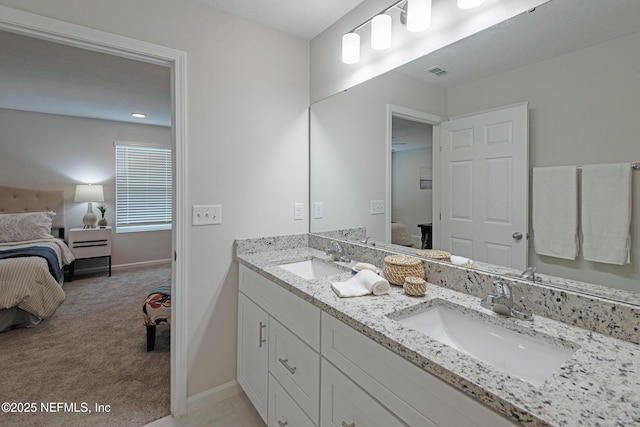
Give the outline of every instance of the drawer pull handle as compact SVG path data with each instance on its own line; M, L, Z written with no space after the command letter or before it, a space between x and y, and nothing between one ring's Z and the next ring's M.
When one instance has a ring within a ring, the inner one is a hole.
M352 424L348 424L344 421L341 422L342 427L354 427L356 426L355 422L351 423Z
M277 422L280 427L284 427L288 425L288 422L287 421L283 422L279 420Z
M292 374L295 374L297 367L292 367L288 365L288 359L286 359L278 358L279 362Z
M263 343L267 342L266 341L266 338L263 337L263 330L266 329L266 324L261 321L259 323L259 348L262 348Z

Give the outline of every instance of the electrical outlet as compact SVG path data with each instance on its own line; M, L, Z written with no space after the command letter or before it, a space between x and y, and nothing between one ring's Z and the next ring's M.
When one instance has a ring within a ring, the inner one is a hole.
M370 213L371 215L375 215L384 214L385 210L385 205L384 200L372 200L371 203L370 209Z
M314 217L315 219L319 219L323 218L323 203L321 202L315 202L314 205Z
M303 220L304 218L304 203L295 203L294 206L294 220Z
M221 205L193 205L192 216L192 225L196 226L205 225L214 225L222 223L222 209Z

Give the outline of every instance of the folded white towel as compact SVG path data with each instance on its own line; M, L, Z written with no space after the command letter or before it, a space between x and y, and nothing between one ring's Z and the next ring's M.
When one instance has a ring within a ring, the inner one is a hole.
M453 255L451 255L450 260L451 258L451 263L455 265L462 265L469 264L469 265L473 264L473 261L467 258L459 256Z
M537 254L572 260L576 258L578 253L577 182L577 166L563 166L559 167L533 168L532 199L532 223L534 242L534 249Z
M582 211L583 253L586 260L619 265L630 264L630 233L631 211L631 175L632 171L630 163L594 165L583 166L582 173Z
M353 297L367 295L372 293L375 295L380 295L388 293L390 288L390 285L388 281L377 274L369 270L362 270L356 274L350 279L344 282L336 282L331 284L332 288L339 297Z

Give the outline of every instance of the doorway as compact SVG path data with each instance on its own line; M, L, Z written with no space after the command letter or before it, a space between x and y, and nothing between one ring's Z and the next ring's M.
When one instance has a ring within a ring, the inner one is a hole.
M117 56L165 66L171 68L172 116L172 141L174 156L174 175L175 179L172 238L172 312L171 355L171 413L175 416L185 415L187 402L186 395L187 372L186 359L186 314L185 303L186 263L182 261L188 259L187 246L188 207L186 203L186 154L187 150L186 129L186 53L176 50L52 19L6 7L0 5L0 29L26 36Z
M393 238L392 227L397 232L404 227L392 224L401 224L406 226L408 236L397 244L419 248L423 246L423 231L427 230L427 225L433 221L433 202L435 193L433 176L440 171L435 163L432 149L433 137L433 127L445 121L444 117L387 103L387 135L386 204L385 215L386 231L385 241L388 243L399 242L399 237Z

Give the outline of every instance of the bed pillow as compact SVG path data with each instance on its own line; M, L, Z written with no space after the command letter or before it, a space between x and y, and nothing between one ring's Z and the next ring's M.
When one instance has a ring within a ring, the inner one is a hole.
M53 217L57 214L54 212L32 212L28 213L22 213L0 214L0 243L4 243L41 239L54 238L51 234L52 223Z

